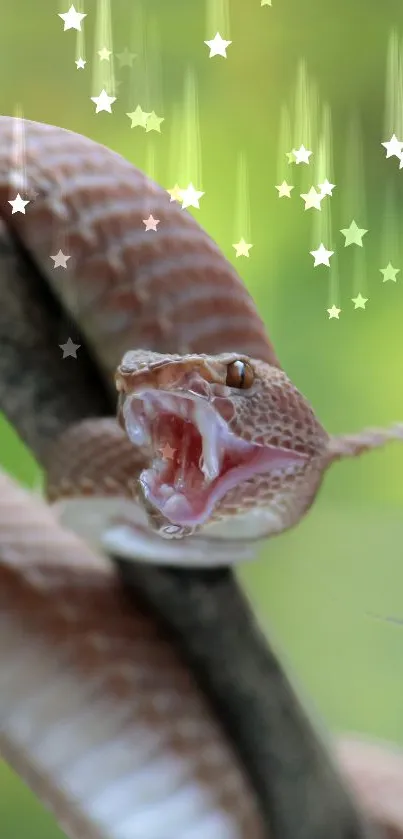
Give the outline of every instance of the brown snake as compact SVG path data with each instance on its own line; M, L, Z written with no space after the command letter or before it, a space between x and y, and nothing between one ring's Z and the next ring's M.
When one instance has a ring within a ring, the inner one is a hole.
M367 836L367 831L274 658L270 665L260 638L225 566L250 555L250 542L295 524L312 503L325 468L337 457L356 454L401 434L401 429L331 439L279 365L251 299L233 269L192 217L121 157L82 137L50 126L25 122L25 156L21 172L27 197L36 192L24 214L12 214L8 201L16 197L12 118L0 120L0 211L3 222L0 405L48 471L50 497L99 497L81 519L91 521L102 546L123 557L173 565L224 565L210 575L149 568L137 562L122 564L122 573L180 634L193 618L186 613L186 596L195 616L199 608L217 651L207 652L198 639L186 655L200 667L202 685L221 698L220 717L240 753L235 755L163 631L140 605L130 610L110 568L4 478L0 499L1 613L3 643L0 656L0 741L4 754L56 811L71 836L125 839L197 839L202 836L254 839L269 834L275 839ZM40 271L79 327L90 350L80 349L77 362L62 361L55 337L64 320L49 326L49 317L61 318L56 301L34 286ZM117 377L121 428L112 420L95 420L111 410L114 369L124 354ZM60 249L71 257L63 277L54 270L50 257ZM227 655L238 648L239 687ZM143 222L151 214L160 221L158 232L146 231ZM216 677L208 676L208 657L216 655ZM256 711L256 718L243 723L239 711ZM168 614L172 603L184 606L184 614ZM168 444L170 457L160 454Z

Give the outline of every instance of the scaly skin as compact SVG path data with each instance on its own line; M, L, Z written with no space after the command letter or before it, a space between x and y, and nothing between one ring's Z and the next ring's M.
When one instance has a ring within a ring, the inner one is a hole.
M29 215L19 218L6 215L7 205L1 206L7 224L57 290L82 325L112 388L112 370L121 352L129 346L151 346L151 352L182 352L185 366L193 354L202 352L206 338L215 359L193 362L203 374L197 384L201 386L209 369L211 387L223 387L223 366L229 363L228 351L251 360L258 385L267 380L270 399L275 393L276 374L281 385L277 405L293 457L309 456L307 427L303 423L304 442L296 441L289 428L294 402L283 403L284 392L294 393L297 406L305 404L283 375L251 302L238 277L197 225L177 208L161 206L159 216L170 218L170 234L153 244L134 223L143 213L143 198L167 198L119 158L84 139L50 127L28 124L26 172L29 186L40 193ZM210 576L171 572L159 575L159 595L155 574L144 575L144 567L133 564L125 567L126 577L135 570L140 589L159 599L160 614L166 619L171 605L170 623L178 631L184 628L184 591L190 604L185 646L223 714L253 779L274 837L285 839L343 839L370 835L367 827L351 803L274 655L269 656L227 571ZM64 361L58 377L53 348L54 326L40 309L31 285L37 279L31 264L30 283L21 291L11 251L2 272L11 324L0 321L4 351L0 360L2 402L14 424L43 462L45 441L70 426L74 412L80 417L98 414L100 404L80 369L76 393ZM6 481L1 496L4 534L2 575L16 596L11 605L4 588L3 618L11 617L26 634L29 652L35 639L26 618L32 617L46 668L67 648L68 660L60 675L71 681L79 657L85 654L71 624L56 639L51 618L62 604L67 571L60 566L60 593L48 591L50 575L42 574L42 557L55 574L65 549L85 575L85 550L67 544L68 537L48 518L53 537L50 546L33 505L17 499L12 522ZM31 783L34 776L26 755L37 764L39 787L45 770L42 759L52 753L40 742L21 743L21 734L30 735L25 719L27 690L36 674L23 658L17 665L7 643L2 648L3 679L9 664L18 681L5 696L3 736L10 737L9 756L24 765ZM101 624L107 635L94 640L110 642L120 616L107 585L108 602L94 615L88 612L85 587L79 604L88 630ZM0 190L2 197L13 198L9 167L12 154L12 119L0 119ZM75 257L69 282L57 284L48 257L62 246ZM97 427L87 418L87 444L103 442L101 455L108 470L105 426ZM124 441L126 454L141 468L144 451L135 452L115 423L113 442ZM188 291L212 304L206 320L200 300L195 311L189 308ZM83 464L91 452L77 449L80 427L69 430L75 441L74 458ZM97 475L103 491L116 492L112 474ZM167 322L158 310L160 301L175 308L175 319ZM103 765L98 760L88 780L102 782ZM59 793L60 778L51 778L45 790ZM75 825L75 835L95 836L95 830ZM79 682L91 674L92 655L85 663ZM154 296L153 282L163 277L159 296ZM38 704L47 730L49 723L44 705ZM273 441L274 429L267 424L265 436ZM70 816L77 810L77 802L68 801ZM100 644L99 657L105 665L104 644ZM88 805L88 790L77 789ZM70 777L76 784L83 776L74 772ZM265 374L269 365L275 388ZM84 492L93 490L83 476ZM254 412L258 416L260 407L256 398ZM248 401L241 403L248 417ZM66 700L75 694L66 688ZM60 713L57 701L51 713ZM170 376L174 359L166 367ZM257 835L247 828L247 838ZM240 431L246 437L245 420ZM65 448L63 458L74 450ZM73 635L77 646L69 647ZM178 605L172 617L172 602Z
M92 462L81 461L81 474L69 453L70 435L57 445L66 447L65 472L52 471L50 494L59 498L66 489L87 495L99 495L106 483L116 488L116 495L135 498L148 516L147 528L163 536L206 538L213 540L252 541L278 533L297 523L311 505L320 485L323 473L333 460L356 454L402 435L402 427L348 438L330 438L309 405L282 370L255 306L239 277L198 223L163 191L121 157L81 136L44 124L24 122L26 156L21 162L27 195L37 194L24 213L12 214L7 201L16 196L15 119L0 116L0 204L3 217L80 326L112 388L115 369L125 353L117 381L126 401L139 396L139 387L194 399L210 405L209 425L202 434L211 449L210 428L221 418L228 434L223 450L239 441L253 444L254 467L247 478L236 476L223 495L187 523L180 510L192 504L189 476L185 468L181 504L163 505L150 490L158 445L165 444L160 433L170 425L161 426L158 438L149 448L141 446L129 456L130 476L121 464L127 461L127 444L113 427L95 435L95 424L81 428L80 447L91 446ZM255 375L251 387L240 390L225 385L226 370L233 359L244 359ZM71 256L66 270L54 268L50 256L60 249ZM101 472L104 451L112 439L116 455ZM158 232L146 231L143 221L151 212L159 221ZM213 478L204 476L207 495L213 488ZM94 449L95 437L101 448L98 456ZM156 381L155 367L165 372ZM58 463L54 448L49 462ZM119 551L118 541L108 545ZM193 378L191 388L185 376ZM184 457L179 443L179 459ZM183 552L178 548L178 564Z

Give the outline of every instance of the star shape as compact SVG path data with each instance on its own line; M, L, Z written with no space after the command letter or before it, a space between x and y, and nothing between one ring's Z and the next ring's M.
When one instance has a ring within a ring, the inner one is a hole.
M146 132L153 130L158 131L156 132L161 133L160 125L164 118L161 118L156 115L155 111L152 111L148 116L146 123Z
M302 144L298 150L294 149L293 148L292 153L295 159L295 163L299 164L302 163L309 164L309 159L313 152L306 149Z
M161 452L164 459L166 459L173 460L174 456L176 450L172 448L168 442L164 444L165 445L161 448Z
M396 277L397 273L399 273L401 269L398 269L394 268L390 262L389 262L385 269L380 269L380 271L383 275L383 282L386 282L390 280L390 281L397 282Z
M79 59L75 61L77 69L84 69L84 68L86 64L86 60L85 60L80 57Z
M103 111L110 113L112 113L111 106L116 100L116 97L112 97L108 95L104 88L97 97L91 97L91 101L93 101L96 106L96 113Z
M336 307L334 304L331 308L327 309L327 311L329 315L329 319L330 319L334 318L339 319L339 315L341 311L341 309Z
M8 202L12 207L12 214L19 212L25 214L25 206L29 203L29 200L23 200L19 192L14 200L9 200Z
M118 61L121 68L125 66L132 67L133 61L137 56L133 52L132 54L126 46L122 53L117 54Z
M76 11L74 5L71 5L70 9L65 13L58 14L64 22L64 31L71 29L76 29L77 31L81 31L81 22L87 15Z
M32 187L27 186L26 193L29 197L29 200L32 202L36 200L39 196L39 192L37 191Z
M289 164L292 164L296 162L294 151L290 151L285 153Z
M356 244L362 247L363 246L362 241L363 236L368 232L366 229L359 229L354 219L349 228L343 229L342 228L340 232L345 236L345 247L346 247L352 244Z
M285 197L290 198L291 196L291 190L295 187L290 185L284 180L283 180L282 184L278 185L274 188L278 189L279 197Z
M151 113L144 112L139 104L133 112L125 114L127 115L131 121L131 128L139 127L146 128L147 121Z
M99 50L98 51L98 55L101 61L105 60L110 61L110 56L112 53L112 51L107 49L108 48L104 47Z
M64 359L70 356L77 359L77 351L82 345L75 344L70 337L69 337L66 343L58 346L63 350L63 359Z
M305 202L305 210L309 209L314 208L321 211L321 201L323 196L317 192L315 188L312 186L309 191L309 192L300 196Z
M183 190L181 189L177 183L176 183L174 187L170 189L167 190L170 196L170 203L177 200L178 204L182 202L182 194Z
M65 255L61 249L59 249L58 253L50 257L54 262L54 268L63 267L61 268L67 269L67 261L71 258L70 255Z
M182 190L182 210L190 206L199 209L199 200L205 193L201 191L196 190L191 182L186 189Z
M318 185L322 197L327 196L332 196L332 192L336 185L329 182L327 178L323 183Z
M395 156L400 159L403 147L403 142L399 141L394 133L391 138L388 142L383 142L381 145L385 147L386 151L386 158L391 158L389 157Z
M330 267L330 258L335 252L326 249L322 242L317 249L310 252L310 253L314 258L314 267L322 264Z
M146 232L151 230L156 231L157 231L157 224L158 226L160 220L156 219L155 220L151 213L148 218L149 219L144 219L143 222L145 225L145 230Z
M219 55L226 58L226 50L228 46L232 44L232 41L223 39L219 33L217 32L213 40L205 40L204 42L210 49L209 58Z
M365 305L367 301L368 303L368 298L365 298L359 293L356 298L351 298L351 299L354 304L354 309L356 309L360 308L365 309Z
M247 244L242 236L240 240L237 244L233 244L233 248L236 250L236 256L237 258L241 256L249 257L249 250L254 246L251 244Z

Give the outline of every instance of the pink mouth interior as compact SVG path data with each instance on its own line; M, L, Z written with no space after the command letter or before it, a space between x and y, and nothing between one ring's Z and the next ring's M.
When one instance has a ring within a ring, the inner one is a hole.
M215 506L229 490L256 475L279 469L283 469L307 460L307 455L289 449L267 445L263 446L241 440L229 431L225 422L206 399L150 390L126 399L124 417L128 436L137 445L149 445L153 454L152 465L141 473L140 482L145 498L173 524L183 526L195 526L205 523L211 515Z

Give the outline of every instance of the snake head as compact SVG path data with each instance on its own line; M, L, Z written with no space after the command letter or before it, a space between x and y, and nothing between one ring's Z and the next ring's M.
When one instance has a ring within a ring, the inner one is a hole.
M153 352L133 351L125 354L116 374L116 384L119 395L118 419L132 442L143 450L148 464L138 478L139 495L148 512L151 523L164 536L176 539L202 529L214 538L257 539L285 529L298 520L310 504L320 483L328 436L319 423L308 403L282 371L264 362L234 353L215 355L161 355Z

